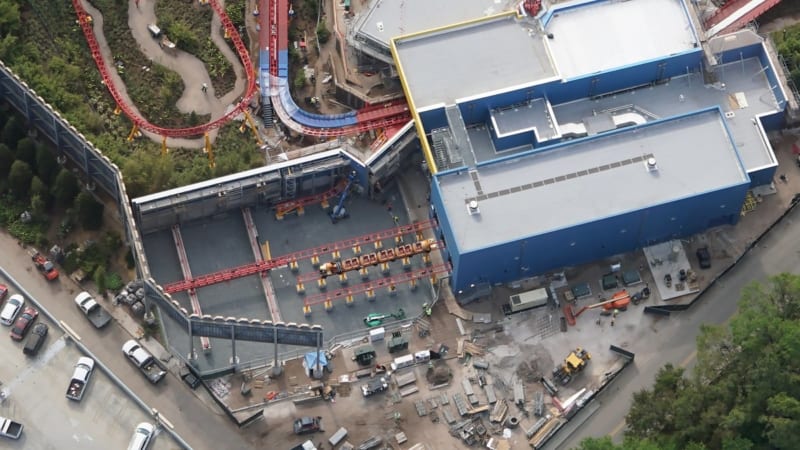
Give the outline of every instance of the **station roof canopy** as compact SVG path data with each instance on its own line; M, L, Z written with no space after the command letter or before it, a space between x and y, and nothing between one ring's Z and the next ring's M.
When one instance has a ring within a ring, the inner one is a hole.
M460 252L464 253L554 231L716 190L750 182L718 108L584 139L550 149L494 161L480 166L474 171L463 170L440 174L435 179ZM472 199L478 202L478 214L471 214L467 205ZM655 158L657 170L650 170L646 162L651 158Z

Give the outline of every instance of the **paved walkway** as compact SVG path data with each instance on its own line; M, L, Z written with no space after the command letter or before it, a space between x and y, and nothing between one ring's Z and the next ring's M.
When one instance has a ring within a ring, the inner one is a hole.
M140 0L137 7L136 2L129 2L128 24L142 52L153 62L179 74L185 86L185 90L175 106L182 112L188 114L194 111L198 114L211 114L212 121L224 115L228 108L244 94L246 79L243 67L236 53L230 49L221 33L219 17L214 13L210 31L211 39L228 61L233 65L236 76L236 82L233 90L221 98L216 97L208 72L203 62L195 56L179 50L167 53L160 47L158 41L152 38L146 25L158 22L154 12L155 0ZM83 6L93 18L94 32L106 63L106 67L115 85L132 110L141 116L139 110L131 100L124 83L113 67L113 56L103 32L103 18L101 13L86 0L82 0ZM205 142L202 138L196 139L170 138L166 142L169 147L202 148ZM149 138L160 143L162 138L154 133L142 132ZM217 130L209 131L212 141L216 138ZM203 84L208 85L208 91L203 94L202 89Z

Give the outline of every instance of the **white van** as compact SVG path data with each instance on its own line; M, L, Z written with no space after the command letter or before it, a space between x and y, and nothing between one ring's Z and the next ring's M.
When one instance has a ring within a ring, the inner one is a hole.
M155 428L152 424L143 422L136 426L134 433L128 446L128 450L146 450L148 447L154 435Z

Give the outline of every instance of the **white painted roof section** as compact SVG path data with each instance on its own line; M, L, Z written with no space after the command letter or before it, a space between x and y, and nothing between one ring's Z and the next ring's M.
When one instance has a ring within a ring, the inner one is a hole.
M554 7L552 18L546 25L546 32L553 35L548 44L558 71L567 80L577 77L659 58L693 49L697 43L688 17L680 0L630 0L626 1L610 1L569 8L569 3Z
M717 109L664 122L625 132L580 141L564 147L477 167L477 179L483 194L479 196L472 174L468 170L439 175L437 179L442 193L444 207L459 249L463 253L557 230L727 187L746 183L748 178ZM478 197L478 214L469 214L466 201ZM644 161L650 154L656 159L657 172L649 171Z
M763 4L767 0L751 0L730 15L708 30L706 34L708 38L715 36L723 30L736 22L755 9Z
M399 62L417 110L422 110L436 104L454 105L457 100L477 96L485 96L492 92L501 92L552 79L557 75L544 41L546 37L535 32L531 23L517 20L512 14L487 20L397 40L396 45Z
M368 37L389 47L389 42L392 38L440 27L495 14L514 9L514 2L507 0L373 0L367 10L360 14L355 21L358 27L357 33Z

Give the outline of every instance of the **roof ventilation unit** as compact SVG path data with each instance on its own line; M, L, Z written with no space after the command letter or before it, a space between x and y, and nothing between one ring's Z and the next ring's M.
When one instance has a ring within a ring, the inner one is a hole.
M467 209L469 214L472 215L476 215L480 213L480 211L478 205L478 201L473 199L474 200L470 200L467 204Z
M650 172L656 172L658 169L656 158L651 156L646 159L645 162L646 169Z

